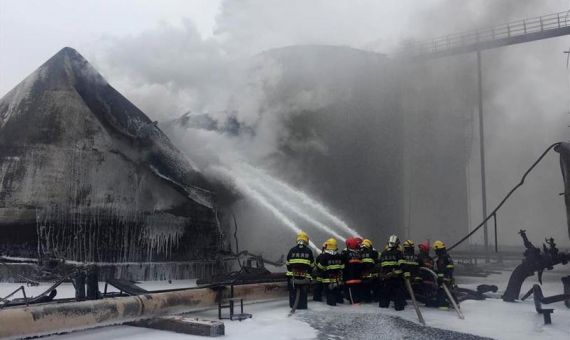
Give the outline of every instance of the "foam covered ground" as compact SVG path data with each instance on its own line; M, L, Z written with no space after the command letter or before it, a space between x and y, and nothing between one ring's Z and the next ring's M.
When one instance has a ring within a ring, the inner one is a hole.
M404 312L397 312L392 309L381 309L374 305L343 305L336 307L329 307L324 304L310 302L308 311L299 311L289 318L287 301L277 301L246 306L246 312L253 313L253 318L242 322L225 321L226 339L264 339L279 340L302 339L370 339L379 338L402 339L476 339L480 338L509 339L570 339L570 312L561 301L547 306L556 310L552 315L552 325L544 325L542 315L536 313L532 299L523 302L506 303L499 299L490 298L484 301L464 301L461 307L466 319L461 321L453 310L447 311L421 307L422 312L429 327L423 327L418 324L415 312L409 304ZM114 326L50 337L46 338L51 340L72 339L88 340L103 339L202 339L204 338L128 326ZM505 288L508 277L508 272L483 278L457 277L459 284L464 287L473 288L479 284L498 284L500 290ZM543 288L545 296L562 293L561 277L569 273L559 270L545 273ZM146 282L140 285L147 289L176 288L193 285L193 281L175 281L171 284L164 282ZM217 318L217 309L192 314L199 317L213 319ZM537 281L535 277L527 279L520 293L526 292ZM17 286L15 284L0 284L1 294ZM72 294L71 286L62 287L62 295Z

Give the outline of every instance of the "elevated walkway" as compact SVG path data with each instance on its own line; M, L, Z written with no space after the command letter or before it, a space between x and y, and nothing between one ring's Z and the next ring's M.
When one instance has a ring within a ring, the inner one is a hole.
M519 20L488 28L448 35L436 38L428 41L418 42L410 42L401 49L398 54L414 58L437 58L473 52L511 45L567 35L570 35L570 10L567 11L526 19Z

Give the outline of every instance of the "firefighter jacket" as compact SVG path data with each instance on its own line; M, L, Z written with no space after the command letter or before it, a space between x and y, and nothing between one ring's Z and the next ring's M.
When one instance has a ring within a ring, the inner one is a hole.
M403 257L400 261L400 267L404 274L404 278L409 278L415 280L422 279L419 278L418 259L414 252L414 248L405 248L403 252Z
M362 268L362 259L360 251L353 249L343 249L342 256L344 264L343 278L346 285L352 285L359 284L363 281L361 280Z
M322 282L323 276L323 271L319 268L318 264L321 260L324 255L324 250L316 257L315 261L315 265L313 269L313 273L312 277L318 282Z
M380 261L380 272L385 275L390 274L397 276L401 274L402 272L401 268L400 268L403 257L402 251L395 247L393 248L387 248L381 253L379 263Z
M367 248L361 248L362 266L362 279L369 279L377 276L376 269L376 265L378 262L379 255L377 250L373 248Z
M420 252L417 258L418 264L420 267L424 267L433 270L434 266L434 261L432 257L427 253L424 253Z
M443 251L445 252L440 253L435 261L435 270L438 275L438 279L442 279L443 281L448 283L453 281L453 277L454 265L453 261L447 252Z
M327 250L321 254L317 257L316 265L319 271L321 277L321 281L323 284L336 283L342 281L342 276L344 268L343 257L336 251L331 251Z
M429 269L432 270L434 269L434 262L433 258L429 255L429 253L420 252L417 257L418 265L420 267L424 267ZM421 275L420 279L418 279L418 282L421 278L421 281L428 282L433 282L434 280L432 276L430 275ZM422 274L421 271L420 274Z
M297 244L295 247L291 248L287 256L287 263L286 261L287 269L287 276L298 278L311 278L310 274L312 270L314 263L314 259L313 254L309 247L302 244Z

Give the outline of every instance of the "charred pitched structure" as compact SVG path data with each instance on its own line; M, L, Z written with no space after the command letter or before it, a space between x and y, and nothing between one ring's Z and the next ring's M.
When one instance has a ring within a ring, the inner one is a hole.
M212 195L204 178L187 157L175 148L163 132L140 110L106 82L104 78L74 49L64 48L40 67L0 100L0 253L13 256L35 256L47 253L79 261L113 262L211 259L220 246L220 232Z

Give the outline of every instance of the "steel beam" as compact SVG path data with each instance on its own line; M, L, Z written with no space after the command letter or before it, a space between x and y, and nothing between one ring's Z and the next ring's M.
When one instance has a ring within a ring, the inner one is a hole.
M199 288L171 292L148 294L133 296L78 302L55 304L51 304L21 308L8 308L0 311L0 339L15 339L48 335L147 319L163 315L183 313L211 308L217 305L218 291L208 288ZM287 295L287 288L286 283L264 283L234 286L234 297L258 301L281 298Z
M486 191L486 176L485 153L485 139L484 126L483 103L482 68L482 62L481 51L477 51L477 63L478 85L478 101L479 123L480 157L480 165L482 193L482 209L483 219L487 219L487 204L486 200L487 196ZM488 226L486 221L483 228L484 234L484 242L487 264L489 260Z

